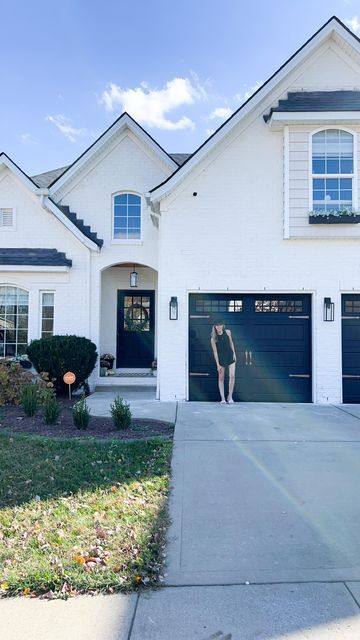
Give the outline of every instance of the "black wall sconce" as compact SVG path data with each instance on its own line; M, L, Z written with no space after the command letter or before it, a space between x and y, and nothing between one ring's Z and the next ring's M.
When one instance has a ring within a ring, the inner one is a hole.
M135 270L135 265L132 272L130 272L130 287L137 287L138 285L138 274Z
M332 302L330 297L325 297L324 300L323 319L328 322L330 321L334 321L334 302Z
M178 318L178 301L177 297L171 297L169 304L169 319L172 320L177 320Z

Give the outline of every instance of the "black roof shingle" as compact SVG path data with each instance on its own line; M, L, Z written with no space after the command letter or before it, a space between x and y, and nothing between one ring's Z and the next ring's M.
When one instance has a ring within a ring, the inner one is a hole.
M360 91L354 90L345 90L343 91L317 91L309 92L305 91L295 92L290 92L286 99L279 100L278 106L271 108L269 113L263 116L266 123L270 120L272 113L277 112L314 112L337 111L360 111Z
M35 266L72 266L72 260L66 258L66 254L55 249L39 248L0 248L0 265Z

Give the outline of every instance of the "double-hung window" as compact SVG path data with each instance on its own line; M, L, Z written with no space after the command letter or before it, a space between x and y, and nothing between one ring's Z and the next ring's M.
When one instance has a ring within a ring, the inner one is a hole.
M312 137L312 207L313 211L335 212L341 210L353 210L354 152L354 138L351 133L337 129L328 129L315 133Z
M114 216L113 219L114 220L113 235L114 239L127 240L141 239L141 196L129 193L122 193L114 196L113 201Z
M21 355L25 353L28 341L28 320L29 298L28 292L20 288L7 285L0 285L0 357Z
M53 336L54 332L54 292L41 292L41 337L44 338Z

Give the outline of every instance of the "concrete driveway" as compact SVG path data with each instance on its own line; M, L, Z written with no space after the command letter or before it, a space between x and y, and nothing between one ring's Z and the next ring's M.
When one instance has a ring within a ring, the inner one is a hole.
M226 406L207 403L179 404L175 438L176 442L173 461L174 487L171 506L173 522L169 538L170 544L167 583L171 585L224 584L324 581L360 581L360 514L358 492L360 484L360 420L351 406L344 407L286 404L260 404L244 403Z
M81 640L254 640L360 640L360 510L358 497L360 474L360 406L342 407L286 404L245 404L223 406L207 403L184 403L178 405L173 464L173 488L170 507L172 522L169 537L165 588L136 594L77 598L68 602L51 602L16 599L0 602L0 636L6 640Z

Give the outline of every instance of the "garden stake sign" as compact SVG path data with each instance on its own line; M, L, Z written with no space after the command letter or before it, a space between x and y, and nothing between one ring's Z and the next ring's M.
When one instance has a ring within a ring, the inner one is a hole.
M68 372L64 374L63 379L64 383L69 385L69 398L71 401L71 384L73 384L75 382L76 378L75 374L72 372Z

